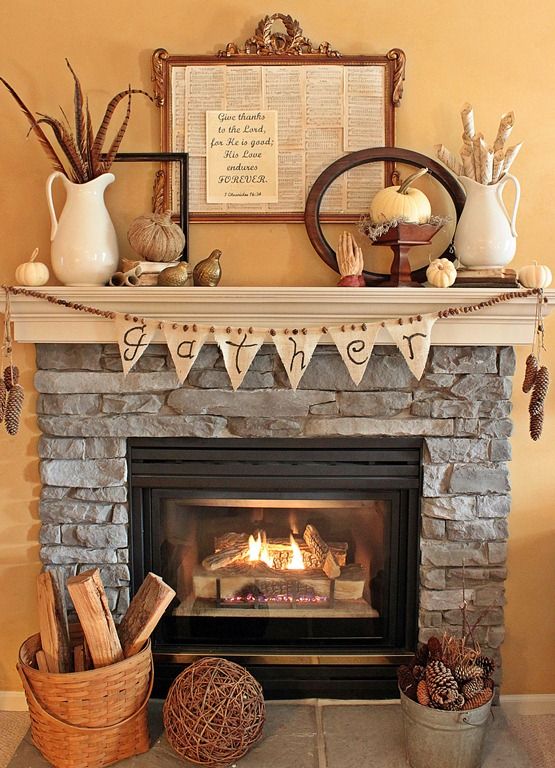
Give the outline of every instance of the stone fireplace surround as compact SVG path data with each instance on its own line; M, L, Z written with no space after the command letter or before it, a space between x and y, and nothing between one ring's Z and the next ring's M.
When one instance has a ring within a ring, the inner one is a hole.
M205 345L184 386L179 386L166 346L152 344L129 375L123 378L118 347L113 344L37 344L38 423L42 434L39 445L41 464L41 558L46 567L62 565L67 576L98 564L113 612L120 618L129 603L129 569L126 437L274 437L423 436L425 441L422 496L419 636L422 641L432 634L461 628L462 568L464 561L469 620L481 619L475 634L483 649L498 660L504 633L503 603L510 501L509 486L511 383L516 361L512 347L432 346L424 377L417 383L395 347L376 347L361 385L355 387L334 347L318 347L297 392L292 391L274 347L263 346L238 392L233 393L218 348Z

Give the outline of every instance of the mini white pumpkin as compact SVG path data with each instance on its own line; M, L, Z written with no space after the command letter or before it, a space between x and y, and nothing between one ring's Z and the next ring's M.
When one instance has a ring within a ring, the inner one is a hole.
M20 285L27 286L41 286L47 283L49 276L49 271L47 266L43 263L35 261L39 252L38 246L34 250L28 262L25 262L18 266L15 273L16 282Z
M426 276L428 281L432 286L440 288L447 288L454 284L457 276L457 270L452 262L445 258L439 258L430 262L430 264L426 271Z
M370 219L373 224L381 224L395 220L418 224L427 223L431 216L431 206L429 200L423 192L411 187L412 183L428 172L428 168L423 168L410 176L399 186L387 187L376 194L370 205Z
M530 265L528 265L521 268L518 273L518 280L524 287L544 289L550 286L552 282L552 271L546 266L540 265L535 261Z

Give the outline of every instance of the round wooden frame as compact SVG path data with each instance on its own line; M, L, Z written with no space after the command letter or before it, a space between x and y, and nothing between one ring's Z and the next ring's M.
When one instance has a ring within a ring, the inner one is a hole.
M322 172L312 187L306 201L304 221L310 242L322 260L335 271L339 273L336 254L324 236L320 222L320 207L325 193L331 184L340 176L347 171L364 164L383 161L402 162L419 168L427 167L431 176L445 188L453 202L458 222L466 200L464 190L454 175L436 161L420 153L401 148L387 147L377 147L349 153L335 161ZM390 276L365 270L363 274L366 284L378 286ZM417 282L426 282L425 267L412 272L412 278ZM442 257L453 258L447 250Z

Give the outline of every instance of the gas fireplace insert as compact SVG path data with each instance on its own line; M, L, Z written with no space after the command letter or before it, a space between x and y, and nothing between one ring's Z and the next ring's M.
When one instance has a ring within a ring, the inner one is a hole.
M157 572L177 591L175 599L160 624L154 638L157 691L161 696L185 664L205 655L220 655L240 662L252 671L272 698L322 696L358 698L396 695L395 669L415 648L417 627L419 516L422 441L418 439L203 439L130 439L128 443L131 513L132 591L149 571Z

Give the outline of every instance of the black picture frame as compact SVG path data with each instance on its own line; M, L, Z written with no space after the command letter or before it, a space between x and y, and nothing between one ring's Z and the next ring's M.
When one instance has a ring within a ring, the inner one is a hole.
M189 220L188 197L188 153L170 152L133 152L131 153L117 153L114 159L115 162L158 162L163 163L178 162L180 169L180 201L179 224L185 235L185 246L180 259L188 262L189 248Z

